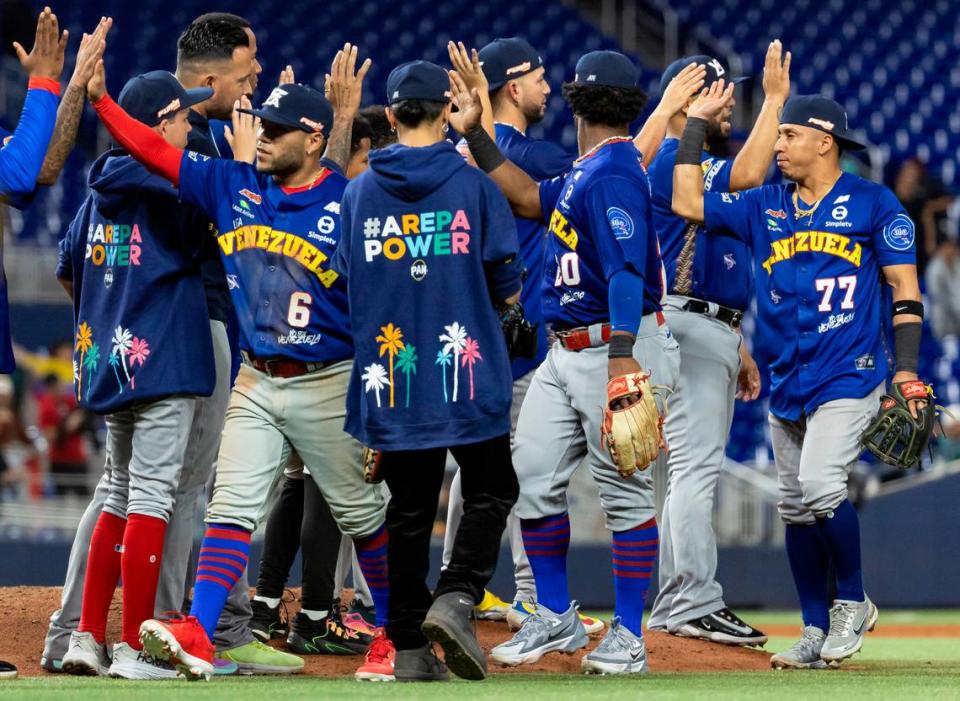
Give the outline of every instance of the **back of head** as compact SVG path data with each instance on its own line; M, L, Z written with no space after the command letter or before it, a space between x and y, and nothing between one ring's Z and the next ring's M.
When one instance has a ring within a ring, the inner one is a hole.
M395 68L390 74L387 81L387 90L389 109L400 124L409 129L415 129L425 124L433 124L439 119L451 98L448 75L442 67L427 61L418 60L403 64Z
M595 51L584 55L577 63L575 79L562 87L563 96L576 116L591 124L615 128L627 126L638 117L647 101L647 94L637 86L638 72L632 61L624 55L613 51Z
M371 149L377 149L385 147L396 142L397 138L386 116L386 109L384 105L371 105L360 110L360 116L366 120L370 127L372 132L371 139Z
M231 59L234 51L238 47L250 47L250 40L246 30L251 28L249 21L237 15L223 12L212 12L200 16L193 20L178 40L178 55L177 60L178 68L194 69L197 64Z

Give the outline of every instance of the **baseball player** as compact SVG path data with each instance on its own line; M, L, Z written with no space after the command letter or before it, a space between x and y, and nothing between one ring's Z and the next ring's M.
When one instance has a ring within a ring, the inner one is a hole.
M636 85L639 72L627 57L609 50L586 53L577 63L575 79L562 90L577 119L580 155L568 175L537 183L506 159L484 131L475 127L466 136L477 165L490 174L509 199L516 215L548 221L543 316L556 340L535 375L522 406L515 437L514 458L521 486L518 507L525 549L535 576L538 604L513 639L492 649L492 659L509 666L533 662L551 651L572 652L586 646L587 636L567 589L566 558L571 533L565 494L570 477L585 456L597 484L608 527L613 533L616 614L601 644L582 660L584 671L600 673L643 673L647 667L641 615L658 544L652 477L643 469L660 453L659 418L648 379L670 389L676 382L680 357L661 310L663 271L652 218L649 184L628 127L642 109L647 97ZM642 408L646 415L629 418L639 430L628 432L625 443L610 435L629 412ZM608 452L600 443L605 434L616 448ZM475 99L468 111L480 111Z
M752 282L748 245L731 237L711 237L674 214L671 208L674 161L687 116L683 108L670 120L666 138L650 168L654 215L670 291L663 306L667 321L681 349L681 374L665 425L669 448L668 483L660 526L659 590L647 627L727 644L762 645L768 637L739 619L723 602L722 587L716 580L717 554L712 524L713 504L738 389L744 401L755 399L759 391L759 372L738 331L743 312L749 304ZM765 100L749 138L734 160L713 158L704 150L701 158L706 191L736 191L762 185L773 157L779 111L789 94L789 52L781 65L782 46L777 40L768 47L764 77ZM696 62L706 67L708 86L728 75L720 61L705 55L681 58L668 66L661 79L662 90L683 67ZM708 129L707 139L729 136L732 100Z
M510 456L510 364L495 305L513 305L519 300L522 272L514 223L507 203L489 178L468 165L445 136L451 111L451 79L443 68L422 60L395 67L387 79L388 119L397 131L399 144L371 153L369 170L348 185L342 204L344 235L337 253L337 268L347 277L351 329L356 353L348 398L347 431L379 453L379 470L392 494L387 514L390 597L388 632L397 647L395 674L398 681L447 680L447 670L435 657L430 641L442 644L448 669L466 679L483 679L487 660L469 621L495 566L506 518L517 497L517 483ZM427 585L429 544L449 448L462 471L465 505L449 566L442 572L432 598Z
M338 164L347 162L349 132L360 100L360 86L370 61L355 76L356 48L348 46L335 58L331 93L340 109L334 134L334 109L321 93L299 84L276 87L260 109L240 108L264 121L258 135L251 119L234 119L234 154L243 160L256 154L256 167L244 162L217 160L169 146L124 113L106 93L100 69L90 92L94 107L115 139L148 167L180 187L181 196L215 219L225 269L236 281L231 293L240 323L240 343L244 359L230 401L219 455L215 489L207 511L207 528L200 554L190 617L173 621L147 620L141 627L141 639L151 654L170 660L186 678L210 678L214 650L210 642L226 597L246 567L251 533L261 520L270 489L294 450L318 482L341 530L354 538L361 564L373 593L379 623L386 620L386 534L383 527L384 501L378 489L362 481L361 447L342 431L343 409L353 351L347 329L345 289L328 263L338 238L339 203L346 179L319 163L328 136ZM380 632L357 675L392 676L392 645Z
M79 625L62 660L63 671L73 674L98 674L133 679L177 678L172 665L158 662L142 650L138 632L142 621L152 618L167 526L185 457L196 398L212 393L215 370L205 306L195 304L203 289L198 262L202 238L195 235L200 215L193 207L177 205L177 191L118 149L103 154L90 169L90 193L61 242L57 275L73 301L77 344L74 360L77 396L83 406L106 415L109 492L90 541ZM173 147L185 148L190 127L186 111L214 94L209 87L186 91L171 73L156 71L129 80L119 98L123 107ZM108 614L119 575L123 577L122 637L108 658L104 642Z
M733 93L718 80L704 99L690 107L674 170L673 211L683 218L704 225L711 234L723 232L748 243L753 251L759 320L769 336L757 340L769 353L772 385L769 421L780 488L779 512L786 525L786 548L800 601L804 626L801 639L788 650L773 656L770 663L777 668L819 668L856 654L877 619L877 609L863 591L858 517L847 497L847 472L861 452L859 437L876 412L888 375L881 310L882 280L892 289L896 368L893 383L915 408L929 396L916 374L923 311L915 267L915 226L889 189L840 170L840 152L864 147L851 136L843 108L832 100L818 95L794 96L783 106L775 149L778 166L789 183L754 188L739 193L703 192L702 147L709 121L717 117ZM836 592L832 605L828 595L833 585Z
M157 611L179 610L184 600L187 570L196 531L196 502L205 493L217 455L230 388L231 352L226 323L232 312L217 244L210 234L211 223L200 223L197 234L202 240L201 264L218 380L210 397L199 397L173 512L169 520L157 599ZM177 77L186 88L214 88L214 97L193 107L188 115L191 126L187 145L190 150L213 158L220 155L209 126L209 118L229 119L236 99L255 90L260 69L255 35L246 19L226 13L209 13L193 20L178 40ZM289 673L302 670L303 660L257 642L247 625L251 615L245 572L231 592L218 624L214 641L219 651L218 673L240 671L246 674ZM105 473L80 522L71 551L60 607L51 617L40 666L49 671L58 671L72 631L79 623L86 558L92 533L108 493L109 481Z

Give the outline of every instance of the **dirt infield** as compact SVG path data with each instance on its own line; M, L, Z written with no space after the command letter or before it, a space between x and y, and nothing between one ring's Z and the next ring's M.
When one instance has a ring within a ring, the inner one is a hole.
M4 631L0 643L0 658L17 664L23 677L43 674L39 662L49 615L58 606L60 589L52 587L0 587L0 630ZM696 640L683 639L661 633L646 632L651 672L711 672L764 670L769 669L769 653L759 650L723 646ZM579 674L582 652L572 655L549 655L538 663L517 668L491 667L491 673L544 672ZM305 674L334 677L351 675L359 663L360 657L308 656ZM874 635L905 637L960 637L960 627L954 626L880 626ZM486 651L507 639L510 634L504 623L481 622L477 628L480 640ZM120 599L118 590L113 603L107 635L109 640L119 640ZM797 635L797 627L778 626L767 631L771 635ZM588 650L596 646L599 638L591 640Z

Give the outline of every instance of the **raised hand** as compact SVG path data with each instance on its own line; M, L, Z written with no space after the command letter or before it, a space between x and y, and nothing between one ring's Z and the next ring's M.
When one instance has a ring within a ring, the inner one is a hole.
M457 42L449 41L448 46L448 52L453 68L461 78L468 90L476 89L479 93L488 92L489 84L480 64L478 52L476 49L468 50L463 42Z
M699 97L693 102L688 110L688 118L701 118L709 121L718 117L732 98L735 85L733 82L727 84L721 79L702 91Z
M84 90L94 74L97 62L103 57L106 47L106 37L112 27L113 20L109 17L101 17L100 22L92 34L84 33L78 50L73 74L69 84Z
M459 110L451 114L450 119L451 126L459 133L464 134L480 124L483 113L483 109L478 88L468 89L467 85L457 71L449 71L451 87L452 100Z
M357 71L356 66L358 54L358 47L346 42L342 50L338 51L332 62L330 73L325 77L325 93L333 108L338 119L353 119L359 109L362 97L362 89L363 81L372 64L371 60L367 58Z
M288 64L281 73L279 79L279 85L291 84L295 84L295 75L292 66Z
M34 45L31 51L28 55L23 46L17 42L12 43L18 58L30 77L48 78L58 81L63 70L65 53L69 33L66 29L60 34L58 21L56 16L49 7L45 7L39 16L37 26Z
M86 89L88 99L93 103L97 102L107 93L106 88L105 69L102 57L96 62L93 75L87 84Z
M790 79L789 74L792 56L791 52L787 51L784 56L781 40L774 40L769 45L766 53L763 74L763 87L766 98L777 100L781 105L788 99L790 91Z
M671 80L660 99L657 110L664 112L671 117L687 105L688 101L700 91L705 81L706 65L693 63L685 67Z
M224 126L224 135L233 153L235 161L254 164L256 160L257 141L260 128L260 119L251 114L238 111L242 109L251 109L251 102L247 96L243 96L235 102L231 121L233 126Z

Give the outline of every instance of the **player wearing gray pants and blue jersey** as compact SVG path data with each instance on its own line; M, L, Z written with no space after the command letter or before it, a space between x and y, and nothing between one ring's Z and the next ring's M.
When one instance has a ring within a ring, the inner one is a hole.
M834 101L817 95L792 97L782 108L776 150L778 166L790 183L756 188L737 193L704 192L700 155L708 121L719 115L733 91L717 83L706 98L692 105L675 164L673 208L678 215L704 225L709 233L733 236L751 244L755 266L759 322L763 332L757 343L769 355L772 382L769 420L781 495L779 512L786 525L786 549L802 609L803 637L789 649L772 657L773 667L808 669L839 662L860 651L865 633L877 623L877 609L864 593L858 516L847 496L847 473L862 450L859 438L877 410L890 370L884 336L884 281L892 290L896 369L892 383L907 391L916 385L922 308L915 264L915 226L890 190L839 169L841 150L864 148L850 134L844 109ZM912 400L913 411L926 400Z
M666 319L681 349L680 379L664 426L669 446L668 480L660 527L659 591L647 627L728 644L763 645L768 637L738 618L724 603L722 586L717 582L717 547L712 525L713 505L737 394L749 402L759 391L759 372L740 335L740 320L751 299L752 280L748 245L730 237L714 237L672 212L673 171L679 139L686 122L686 106L671 118L666 138L650 168L654 215L670 292L664 304ZM772 160L778 111L789 92L789 63L781 67L781 43L773 42L769 47L764 78L766 100L751 135L734 160L714 158L704 151L701 158L705 191L735 191L761 185ZM694 62L706 66L709 85L728 75L719 60L706 56L679 58L662 74L661 89L684 67ZM708 129L708 141L729 137L732 102Z

